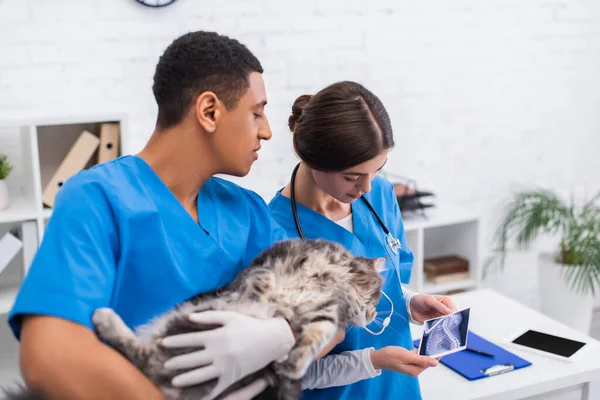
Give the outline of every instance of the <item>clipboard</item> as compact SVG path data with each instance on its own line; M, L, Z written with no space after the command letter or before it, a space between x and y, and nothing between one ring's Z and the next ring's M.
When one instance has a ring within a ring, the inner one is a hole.
M471 381L489 377L523 368L532 365L532 363L475 334L469 329L467 339L467 347L474 349L493 355L492 357L465 350L442 357L439 361L465 378ZM418 347L420 339L414 340L414 345Z

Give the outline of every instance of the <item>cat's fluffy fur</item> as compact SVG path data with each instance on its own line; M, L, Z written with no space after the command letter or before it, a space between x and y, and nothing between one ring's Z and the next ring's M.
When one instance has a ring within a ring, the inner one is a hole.
M216 380L188 388L176 389L170 385L171 379L181 371L164 370L163 365L168 358L194 350L164 348L158 343L161 338L171 335L216 328L214 326L201 326L188 320L189 313L207 310L231 310L259 318L282 317L288 321L297 340L285 361L272 363L264 369L246 377L230 387L221 397L264 376L271 385L255 399L293 400L301 397L301 379L312 361L334 337L338 329L350 324L364 326L375 318L375 308L379 300L383 280L380 274L386 260L356 257L339 244L321 240L289 240L277 243L257 257L249 268L243 270L230 285L213 293L200 295L185 302L142 327L134 334L111 309L99 309L92 315L98 336L125 356L159 387L168 399L197 400L208 394L216 384ZM44 400L22 393L10 395L7 400Z

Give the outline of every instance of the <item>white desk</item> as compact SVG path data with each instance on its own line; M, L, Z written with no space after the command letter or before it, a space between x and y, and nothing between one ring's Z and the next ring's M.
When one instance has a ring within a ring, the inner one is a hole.
M496 399L500 400L520 399L560 390L582 388L582 398L587 400L589 393L589 382L600 379L600 343L592 338L576 331L490 289L482 289L452 296L458 309L471 307L470 330L520 356L531 362L531 366L499 375L474 381L469 381L440 363L437 367L425 370L419 377L424 400L443 400ZM536 329L586 342L593 347L576 363L569 363L500 344L510 333L526 328ZM420 338L422 327L410 324L413 338Z

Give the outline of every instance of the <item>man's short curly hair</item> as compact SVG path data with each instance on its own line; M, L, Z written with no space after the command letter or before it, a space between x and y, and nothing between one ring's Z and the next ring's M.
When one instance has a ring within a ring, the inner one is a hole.
M261 64L248 48L236 40L213 32L198 31L188 33L178 38L171 43L159 59L154 76L153 92L158 105L157 127L168 128L180 123L188 109L200 94L206 91L211 91L215 93L228 109L234 108L240 98L249 87L248 76L250 72L264 72Z

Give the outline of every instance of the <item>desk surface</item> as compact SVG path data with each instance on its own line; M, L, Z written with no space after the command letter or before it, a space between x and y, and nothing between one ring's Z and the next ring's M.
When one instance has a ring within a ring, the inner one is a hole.
M475 381L469 381L442 364L424 371L419 377L424 400L473 399L517 399L540 394L595 380L600 379L600 343L594 339L502 295L490 289L482 289L452 296L458 309L471 307L470 322L470 330L531 362L531 366L500 375ZM501 344L506 337L520 329L535 329L586 342L592 346L577 363L570 363ZM413 338L420 338L422 327L410 324Z

